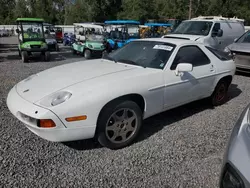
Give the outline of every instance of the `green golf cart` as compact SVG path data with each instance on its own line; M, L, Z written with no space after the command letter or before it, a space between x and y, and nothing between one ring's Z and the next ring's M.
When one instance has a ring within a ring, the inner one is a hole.
M22 61L25 63L29 61L30 57L31 57L35 54L33 53L38 53L42 56L45 61L50 61L50 53L47 46L45 38L43 26L44 20L39 18L17 18L16 23L17 21L17 27L16 32L18 33L18 37L19 41L18 48L19 56L22 57Z
M104 50L105 50L105 46L104 43L105 39L103 33L103 27L100 25L98 25L90 23L74 23L74 27L75 37L76 35L75 41L72 45L72 50L73 54L77 54L78 53L83 54L83 56L87 59L89 59L94 56L99 56L101 57Z

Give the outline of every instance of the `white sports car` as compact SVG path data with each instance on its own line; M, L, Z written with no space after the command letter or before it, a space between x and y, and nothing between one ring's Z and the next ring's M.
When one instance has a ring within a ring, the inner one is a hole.
M213 105L220 105L225 102L228 88L235 73L235 65L232 59L222 52L216 50L194 41L179 39L152 39L139 39L128 44L114 52L100 59L76 62L52 68L31 76L15 85L8 94L7 103L9 110L33 132L39 136L50 141L61 142L93 138L97 138L101 145L113 149L117 149L130 145L138 135L143 119L147 118L156 114L187 103L204 98L210 98Z

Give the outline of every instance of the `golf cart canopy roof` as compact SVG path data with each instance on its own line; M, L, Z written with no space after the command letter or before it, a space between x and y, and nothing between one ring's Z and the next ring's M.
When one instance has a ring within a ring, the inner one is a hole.
M17 18L16 22L44 22L44 19L40 18Z
M145 26L150 26L148 27L157 26L163 26L170 27L172 24L158 23L145 23Z
M135 20L110 20L103 22L106 24L117 24L119 25L124 24L131 24L140 25L140 22Z
M103 26L93 24L89 23L75 23L72 25L77 26L78 26L86 28L92 28L103 29Z

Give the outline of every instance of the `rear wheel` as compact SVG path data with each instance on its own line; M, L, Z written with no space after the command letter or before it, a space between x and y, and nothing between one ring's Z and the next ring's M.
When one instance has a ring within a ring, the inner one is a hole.
M229 81L225 80L220 80L217 85L213 93L210 98L211 100L212 105L214 106L218 106L224 104L227 100L228 94L227 96L229 85L230 85Z
M72 52L73 54L77 54L76 50L73 48L73 45L72 48Z
M142 122L142 114L141 110L138 105L134 102L130 101L116 101L106 107L102 111L98 120L97 127L97 133L96 135L99 142L102 146L112 149L119 149L127 146L131 144L137 136L139 132Z
M86 59L90 59L91 57L91 51L88 49L87 48L84 52L84 56Z
M28 56L29 58L27 51L22 51L21 54L22 59L23 63L27 63L28 61Z
M50 61L50 52L48 51L47 50L44 54L44 60L46 61Z

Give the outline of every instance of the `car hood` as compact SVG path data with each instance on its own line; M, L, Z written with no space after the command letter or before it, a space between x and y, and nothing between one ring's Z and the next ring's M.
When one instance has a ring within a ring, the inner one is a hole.
M228 46L228 47L231 51L236 52L250 53L250 43L234 43Z
M53 93L73 85L78 83L92 79L110 74L119 74L120 72L127 71L138 67L132 66L127 66L123 64L114 63L114 62L106 60L96 59L98 60L79 61L81 62L72 63L55 67L41 72L37 74L31 76L24 80L20 82L16 85L16 89L19 95L28 101L34 103L47 96Z
M200 38L204 38L204 36L198 35L193 35L179 34L167 34L169 35L165 35L164 38L180 38L189 40L196 41L200 39Z

